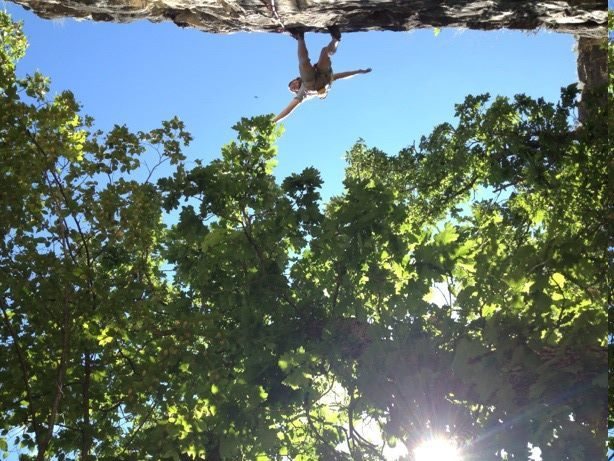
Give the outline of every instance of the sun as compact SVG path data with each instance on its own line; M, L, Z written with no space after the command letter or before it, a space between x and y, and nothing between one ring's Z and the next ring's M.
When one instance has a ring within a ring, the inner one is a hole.
M415 448L414 453L415 461L462 461L459 451L455 443L449 439L438 437L434 437L424 442Z

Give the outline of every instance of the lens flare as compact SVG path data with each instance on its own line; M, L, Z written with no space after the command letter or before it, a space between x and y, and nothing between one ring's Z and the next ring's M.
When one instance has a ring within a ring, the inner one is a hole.
M424 442L414 449L414 453L415 461L462 461L458 448L454 442L445 438L435 437Z

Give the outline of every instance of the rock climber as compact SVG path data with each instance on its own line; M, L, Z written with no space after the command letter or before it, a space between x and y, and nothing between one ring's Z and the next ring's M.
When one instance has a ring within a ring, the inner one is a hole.
M329 27L329 32L332 38L328 45L322 49L317 63L312 65L308 55L308 51L305 43L303 31L296 29L286 29L298 43L299 76L288 83L288 89L296 95L288 105L274 118L274 122L278 122L284 119L299 105L304 101L317 96L322 99L326 97L333 81L348 78L358 74L365 74L371 72L371 68L337 73L333 73L331 60L331 56L335 53L341 39L341 35L337 26Z

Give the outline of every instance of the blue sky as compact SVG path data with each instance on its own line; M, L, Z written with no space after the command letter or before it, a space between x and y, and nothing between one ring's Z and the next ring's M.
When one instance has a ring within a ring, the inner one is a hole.
M177 27L170 23L137 22L128 24L112 24L69 20L43 20L11 3L0 3L16 19L23 19L31 47L18 69L20 73L38 70L52 78L52 91L72 90L84 107L84 112L94 117L101 129L124 122L134 130L155 128L161 120L179 115L196 139L186 154L191 162L198 158L208 161L219 155L220 147L234 137L231 126L242 117L281 111L292 98L286 85L297 73L296 42L287 35L256 33L215 35ZM371 67L374 72L335 83L327 99L308 101L283 122L286 131L279 143L279 165L275 173L280 178L309 166L318 167L325 181L324 197L340 192L344 166L343 155L359 137L392 155L429 132L437 124L452 119L454 103L461 102L466 94L488 92L492 94L512 95L521 92L555 101L561 88L577 80L573 36L560 34L505 31L485 32L444 28L437 37L432 31L347 33L332 62L335 72ZM315 59L328 40L326 34L308 34L306 38L311 54Z

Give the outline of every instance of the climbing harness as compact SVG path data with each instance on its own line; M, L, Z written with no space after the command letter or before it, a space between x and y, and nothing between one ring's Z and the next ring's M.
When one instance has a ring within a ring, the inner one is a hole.
M279 24L278 32L283 32L287 29L286 28L277 11L276 5L275 4L275 0L261 0L261 1L267 8L273 17Z

